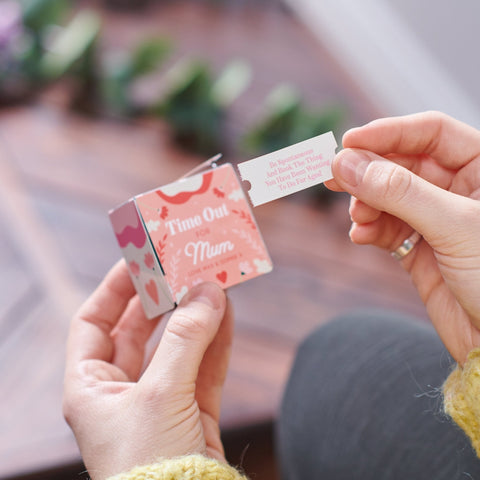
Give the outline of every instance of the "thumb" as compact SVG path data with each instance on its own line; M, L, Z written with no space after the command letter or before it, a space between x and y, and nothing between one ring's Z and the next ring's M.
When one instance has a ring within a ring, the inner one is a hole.
M212 283L205 283L192 288L182 300L170 318L164 332L159 345L142 379L147 382L152 382L158 385L189 384L196 381L200 364L208 347L215 337L217 333L225 313L227 303L225 294L220 287Z
M428 239L440 238L452 231L453 228L465 228L465 218L462 218L462 212L467 216L471 210L471 199L450 192L438 187L416 175L409 170L389 160L368 151L356 149L344 149L335 158L332 167L332 171L337 184L346 191L363 202L380 211L386 212L403 220Z

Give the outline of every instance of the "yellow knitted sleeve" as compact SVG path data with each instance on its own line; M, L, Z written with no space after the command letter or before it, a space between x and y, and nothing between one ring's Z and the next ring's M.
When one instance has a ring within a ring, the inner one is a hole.
M463 368L458 366L449 376L446 381L443 388L444 392L444 406L445 410L459 426L463 429L470 439L478 457L480 457L480 432L479 428L480 416L480 347L469 353L467 360Z
M144 466L136 467L129 472L116 475L108 478L107 480L247 480L247 478L234 468L225 463L199 455L191 455L176 458L163 460L157 463Z

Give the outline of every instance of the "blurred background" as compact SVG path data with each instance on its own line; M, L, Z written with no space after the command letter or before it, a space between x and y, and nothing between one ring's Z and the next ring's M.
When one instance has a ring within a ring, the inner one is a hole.
M213 154L220 152L234 164L333 129L339 143L345 130L378 117L438 108L476 126L480 125L477 58L475 54L477 5L471 0L454 5L446 0L427 1L283 0L97 0L72 2L67 0L0 0L0 479L53 479L82 478L83 468L76 444L61 415L64 350L70 317L120 255L106 212L136 194L175 180ZM229 460L260 478L278 479L271 431L291 363L299 342L315 327L350 309L365 307L391 308L426 320L424 310L406 275L386 253L349 244L348 198L319 186L257 208L254 212L275 265L272 273L231 289L237 319L234 350L222 412L222 430Z

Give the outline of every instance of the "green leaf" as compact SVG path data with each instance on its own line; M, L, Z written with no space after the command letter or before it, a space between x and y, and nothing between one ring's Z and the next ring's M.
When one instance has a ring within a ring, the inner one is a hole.
M211 100L211 91L213 83L211 74L207 64L193 60L182 60L175 65L164 77L166 94L154 108L155 113L164 117L172 128L175 137L182 146L204 154L209 154L217 153L221 148L223 110Z
M22 0L20 1L23 11L23 21L25 26L36 32L37 32L49 25L60 24L71 7L71 2L68 0Z
M332 106L321 110L311 111L305 108L299 93L293 88L287 85L280 85L267 97L266 101L264 118L246 134L241 143L243 147L249 154L258 155L271 152L329 131L337 131L345 115L344 109L338 106Z
M169 40L162 38L152 38L144 41L139 45L137 47L132 54L128 70L130 79L150 73L157 69L170 52L172 48L171 43Z
M57 79L64 74L71 68L73 64L84 56L95 41L100 31L100 20L97 14L91 11L85 10L75 16L68 26L66 26L53 42L49 50L41 60L40 66L42 74L49 80Z
M232 104L247 88L250 83L252 76L251 68L249 66L246 62L239 60L235 60L228 64L214 83L210 93L212 101L221 108L226 108Z
M292 134L295 130L301 114L301 98L297 90L288 85L280 85L270 93L265 102L265 113L264 118L247 133L243 140L243 146L248 153L255 154L267 153L282 148L291 144L293 138Z

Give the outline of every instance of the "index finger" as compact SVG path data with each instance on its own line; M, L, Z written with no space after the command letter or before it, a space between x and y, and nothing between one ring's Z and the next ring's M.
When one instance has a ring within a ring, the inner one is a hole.
M111 332L118 322L131 299L135 294L135 289L130 278L125 262L121 260L112 268L92 295L86 300L72 320L67 347L67 365L86 359L92 359L110 361L114 352L113 340L111 336Z
M343 138L343 147L348 148L358 148L371 151L382 156L392 154L411 155L428 154L444 167L452 169L458 169L480 155L480 132L474 128L439 112L425 112L417 114L376 120L362 127L356 128L346 132Z

